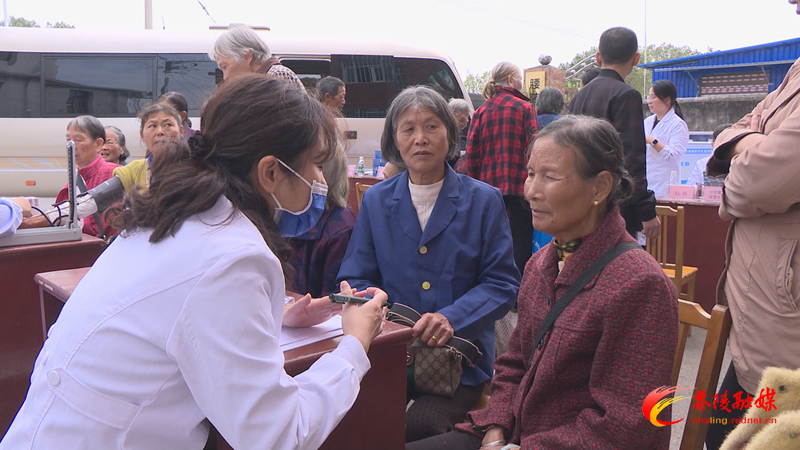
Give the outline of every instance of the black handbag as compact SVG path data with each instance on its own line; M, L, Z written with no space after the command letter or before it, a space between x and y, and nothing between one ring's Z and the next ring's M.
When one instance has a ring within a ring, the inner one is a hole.
M447 341L443 347L430 347L417 338L407 347L407 369L408 385L418 393L434 394L449 397L453 397L463 373L462 361L467 363L471 367L478 363L482 355L478 347L468 340L454 336ZM387 315L387 320L411 327L422 317L417 311L403 304L394 303Z

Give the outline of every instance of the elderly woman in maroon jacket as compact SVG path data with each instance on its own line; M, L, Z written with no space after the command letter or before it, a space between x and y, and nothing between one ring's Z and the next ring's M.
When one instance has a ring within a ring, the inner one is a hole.
M526 266L518 299L519 321L510 342L508 351L496 360L489 408L469 413L469 423L460 424L457 431L406 445L406 449L498 450L512 443L524 449L669 449L670 427L655 427L642 413L642 403L648 393L669 383L677 339L678 319L676 290L659 265L641 248L622 253L587 283L555 321L538 346L535 338L548 312L555 307L570 285L602 254L621 243L633 242L616 205L632 191L632 185L624 170L621 140L611 124L599 119L568 115L542 131L532 146L524 194L532 209L534 227L554 236L554 241L533 256Z

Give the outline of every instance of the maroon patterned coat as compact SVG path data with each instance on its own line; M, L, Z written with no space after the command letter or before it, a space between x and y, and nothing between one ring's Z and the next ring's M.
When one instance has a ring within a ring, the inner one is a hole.
M674 286L654 259L643 250L630 250L614 260L577 295L545 336L543 347L534 353L530 370L525 369L535 346L534 340L540 325L552 305L595 259L618 243L632 241L616 206L582 244L559 275L556 250L551 243L534 255L526 266L518 299L519 323L511 338L508 351L496 360L490 401L487 409L471 412L469 416L476 428L484 429L493 424L510 429L509 442L519 443L522 449L609 449L668 449L670 434L669 426L659 428L651 424L642 414L642 402L647 394L660 386L669 385L677 342L678 320L677 295ZM460 430L473 431L471 424L460 424ZM670 418L663 412L661 418Z

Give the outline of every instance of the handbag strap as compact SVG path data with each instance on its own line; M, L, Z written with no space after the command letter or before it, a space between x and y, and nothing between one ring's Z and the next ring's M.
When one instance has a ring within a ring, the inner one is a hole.
M101 239L105 239L105 236L103 228L103 223L101 222L99 214L96 211L93 215L96 222L98 229L98 237ZM89 192L82 177L80 174L77 178L77 183L80 191L83 193Z
M534 341L536 344L528 361L527 368L530 368L535 350L542 347L545 334L551 328L558 317L575 297L595 276L601 272L604 267L623 253L635 249L641 249L641 246L635 242L623 242L610 249L604 253L597 259L570 285L565 293L560 297L551 310L547 313Z
M421 314L409 306L398 303L394 303L391 307L387 315L387 320L405 325L412 328L416 322L421 318ZM470 366L476 365L482 356L480 349L472 342L454 335L444 344L462 353Z

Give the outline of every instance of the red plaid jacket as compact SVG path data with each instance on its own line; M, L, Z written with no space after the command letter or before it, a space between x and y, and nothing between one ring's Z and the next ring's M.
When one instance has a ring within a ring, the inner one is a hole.
M475 111L470 125L466 147L467 175L499 188L503 195L523 196L524 182L527 177L527 164L526 151L539 129L535 110L527 98L514 88L498 87L495 95Z

